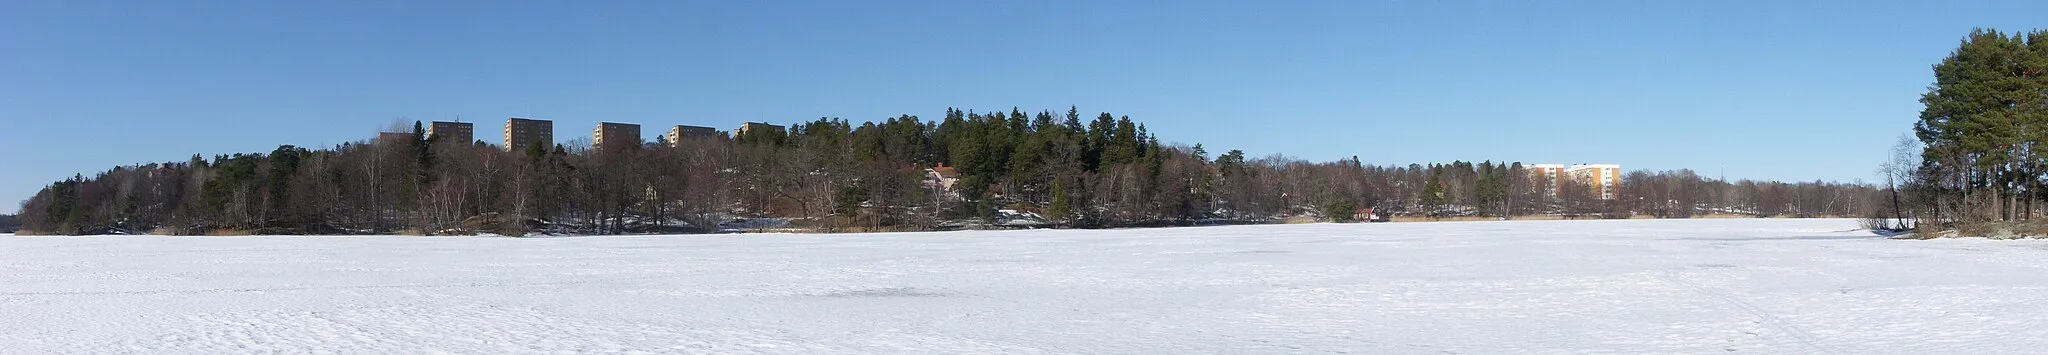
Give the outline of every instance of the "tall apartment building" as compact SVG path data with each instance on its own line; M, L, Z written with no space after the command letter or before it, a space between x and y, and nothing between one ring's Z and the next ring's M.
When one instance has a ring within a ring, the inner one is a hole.
M678 146L682 140L689 139L719 137L718 131L709 127L678 125L672 127L664 136L665 140L673 147Z
M453 142L466 145L474 142L473 123L465 122L452 122L434 121L426 127L425 132L428 140L436 140L444 142Z
M1564 172L1566 166L1563 164L1532 164L1523 166L1533 179L1546 180L1551 189L1545 192L1550 195L1555 196L1558 187L1570 182Z
M1590 188L1596 196L1602 199L1615 199L1620 173L1620 166L1616 164L1574 164L1569 166L1561 164L1530 164L1523 167L1533 179L1550 180L1552 188L1548 193L1555 196L1565 188L1567 184L1576 184Z
M552 121L521 118L509 118L504 127L504 141L503 148L508 151L518 151L524 149L533 144L541 144L544 148L553 144L552 131Z
M1576 164L1566 168L1565 173L1575 182L1590 187L1595 195L1602 199L1614 199L1617 194L1617 185L1620 175L1620 166L1616 164Z
M635 124L600 122L593 132L593 149L600 149L616 145L625 145L636 146L642 144L640 126Z
M745 135L751 132L762 131L762 132L771 131L780 133L784 131L784 127L765 123L751 122L745 122L733 133L735 137Z

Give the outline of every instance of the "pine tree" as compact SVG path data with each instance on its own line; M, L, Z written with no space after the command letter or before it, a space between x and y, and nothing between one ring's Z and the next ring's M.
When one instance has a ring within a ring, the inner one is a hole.
M1428 178L1420 194L1420 201L1425 211L1423 212L1430 216L1435 217L1446 201L1445 183L1442 176L1444 170L1442 166L1431 166L1428 174Z
M2048 31L2008 35L1992 29L1974 29L1958 48L1934 68L1935 83L1921 99L1925 107L1914 131L1926 147L1923 154L1934 177L1928 182L1936 185L1941 203L1961 207L1950 220L1972 221L2016 219L2028 214L2041 195L2040 175L2048 164L2048 155L2036 151L2048 136L2048 103L2041 93L2048 92L2048 59L2041 59L2048 50Z

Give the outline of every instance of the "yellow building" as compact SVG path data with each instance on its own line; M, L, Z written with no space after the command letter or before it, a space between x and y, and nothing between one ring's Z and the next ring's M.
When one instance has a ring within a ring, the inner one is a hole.
M1531 178L1537 181L1544 181L1551 189L1546 192L1554 197L1557 191L1557 187L1569 182L1564 174L1566 166L1562 164L1532 164L1523 166L1525 170L1529 173Z
M1523 166L1532 179L1549 182L1552 188L1549 192L1553 197L1570 183L1588 187L1593 191L1594 195L1602 199L1615 199L1621 167L1617 164L1532 164Z
M1616 197L1617 184L1620 177L1620 166L1616 164L1575 164L1565 169L1565 173L1575 182L1590 187L1595 195L1602 199L1612 199Z

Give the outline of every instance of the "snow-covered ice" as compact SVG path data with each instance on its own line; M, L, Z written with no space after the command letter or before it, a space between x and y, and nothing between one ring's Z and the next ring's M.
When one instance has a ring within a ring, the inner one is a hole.
M2015 353L2048 348L2048 242L1969 239L1919 241L1881 240L1847 220L1730 219L1282 225L1122 230L1062 230L813 235L717 235L555 238L405 237L0 237L0 353L803 353L1585 353Z

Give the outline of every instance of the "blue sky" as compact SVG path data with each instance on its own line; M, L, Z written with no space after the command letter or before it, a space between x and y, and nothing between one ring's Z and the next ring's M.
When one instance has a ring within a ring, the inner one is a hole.
M642 123L649 139L674 123L730 128L745 120L784 123L830 116L863 122L906 113L934 119L947 109L1110 112L1139 120L1168 141L1323 161L1355 156L1372 165L1469 160L1620 163L1627 169L1687 169L1734 178L1868 180L1897 135L1908 133L1934 65L1974 26L2012 31L2042 27L2048 2L1746 1L1134 1L339 1L29 1L0 3L0 150L0 214L53 180L129 164L182 160L194 153L266 152L281 144L322 147L367 138L395 119L480 121L479 137L490 137L507 116L555 119L558 140L587 136L596 121Z

